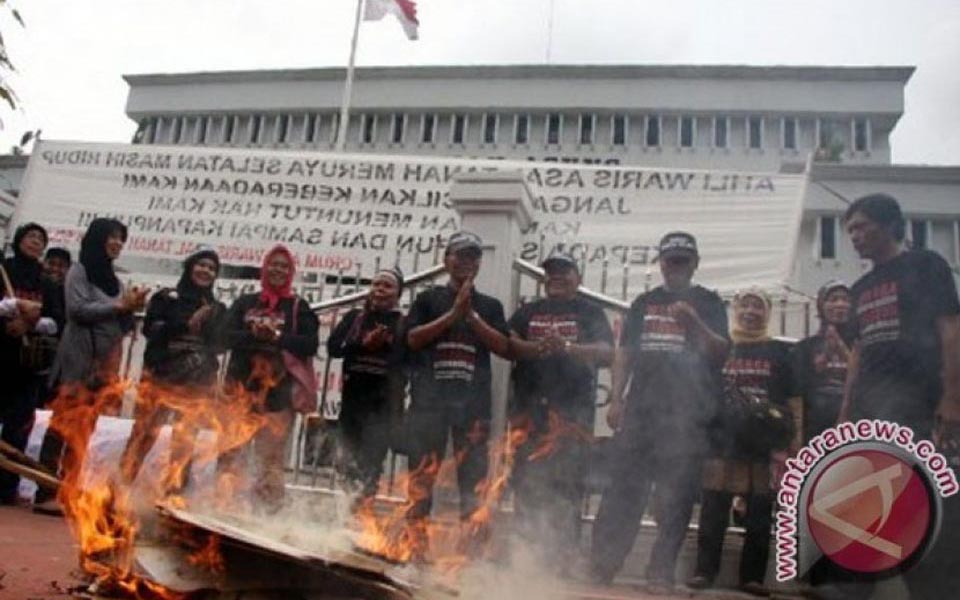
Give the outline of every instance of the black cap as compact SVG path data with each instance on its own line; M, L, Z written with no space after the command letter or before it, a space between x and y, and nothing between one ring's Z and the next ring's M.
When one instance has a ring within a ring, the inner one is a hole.
M541 264L541 267L545 270L549 268L552 265L560 267L574 268L579 274L579 266L577 262L570 254L559 249L554 249Z
M658 247L658 260L665 255L683 253L691 255L695 257L699 256L697 244L695 237L689 233L681 231L674 231L663 236Z
M448 239L445 253L456 252L467 249L475 249L482 253L482 242L479 236L471 232L462 230L450 235Z

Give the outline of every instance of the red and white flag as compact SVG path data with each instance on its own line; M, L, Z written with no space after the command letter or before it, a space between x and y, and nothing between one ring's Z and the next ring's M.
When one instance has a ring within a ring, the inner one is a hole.
M408 39L417 40L419 23L416 13L416 3L412 0L366 0L363 20L368 21L380 20L388 14L394 15L400 22Z

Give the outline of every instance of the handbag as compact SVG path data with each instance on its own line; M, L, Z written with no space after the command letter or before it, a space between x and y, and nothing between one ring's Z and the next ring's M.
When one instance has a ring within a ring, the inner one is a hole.
M292 380L292 387L291 404L294 410L303 414L308 414L316 411L319 386L318 380L313 365L312 357L302 358L287 350L281 350L282 359L287 372ZM294 303L292 329L293 333L298 330L298 322L297 318L300 300L299 296Z
M764 457L773 451L787 449L794 435L794 424L789 409L758 398L741 390L735 386L728 386L725 391L721 419L721 427L727 441L736 453L752 457Z

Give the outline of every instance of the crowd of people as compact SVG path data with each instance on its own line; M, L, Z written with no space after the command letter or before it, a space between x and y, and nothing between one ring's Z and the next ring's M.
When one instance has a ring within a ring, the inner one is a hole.
M732 300L732 324L722 297L692 281L701 259L696 237L681 230L665 234L657 247L662 284L640 295L629 307L618 342L602 309L577 294L582 279L576 259L559 251L543 260L545 297L521 306L508 320L501 302L474 287L482 262L482 240L466 230L450 235L443 258L448 281L419 292L405 316L398 306L405 279L397 267L375 273L366 302L337 321L327 342L329 356L344 359L340 428L349 459L344 471L358 496L355 508L374 500L388 448L408 454L411 476L410 522L428 519L439 465L452 438L462 520L476 512L483 480L488 477L493 354L513 362L509 424L528 433L516 453L512 477L515 531L559 574L579 558L582 505L590 469L601 469L609 475L592 529L587 575L596 583L611 583L633 547L645 512L653 512L658 528L645 574L650 591L666 593L675 587L677 559L696 505L700 506L695 567L685 584L694 590L715 586L730 517L744 528L738 583L743 591L764 596L778 470L787 457L820 432L846 419L891 419L936 442L956 466L960 436L960 308L952 270L937 253L904 247L904 219L896 199L877 193L851 203L843 220L856 250L873 268L852 285L831 280L817 293L818 331L795 345L770 335L771 297L762 289L743 289ZM172 393L191 400L211 397L217 388L220 357L229 352L224 388L236 387L262 399L250 408L269 422L248 442L223 453L217 463L220 476L240 475L252 450L259 466L253 494L271 512L283 505L283 449L296 412L316 409L310 378L301 372L318 350L318 316L292 290L296 265L289 251L278 245L264 255L259 292L239 297L228 309L211 293L221 265L215 250L202 246L186 259L178 286L153 293L123 287L113 267L127 237L126 227L111 219L96 219L83 237L78 264L63 249L48 249L45 229L33 223L18 227L4 270L2 361L9 366L0 406L4 441L23 449L36 408L54 393L61 398L102 387L118 373L120 342L144 306L144 377L152 387L139 395L133 431L120 463L120 480L132 485L162 424L173 420L171 453L184 468L168 474L163 489L176 494L187 485L195 428L156 396ZM947 585L949 556L960 547L957 501L947 499L939 543L905 578L916 598ZM870 584L821 560L808 576L817 593L869 597ZM614 434L599 462L593 449L599 368L612 369L607 419ZM52 426L44 439L40 460L55 471L65 447ZM17 477L0 472L0 502L16 502ZM40 510L56 502L40 490L34 502Z

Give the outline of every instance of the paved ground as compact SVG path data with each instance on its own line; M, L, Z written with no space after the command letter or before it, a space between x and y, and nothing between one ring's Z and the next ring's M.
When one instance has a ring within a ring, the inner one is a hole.
M66 525L61 518L33 514L28 508L0 506L0 600L62 600L70 596L64 590L81 583L74 575L77 568L77 551Z

